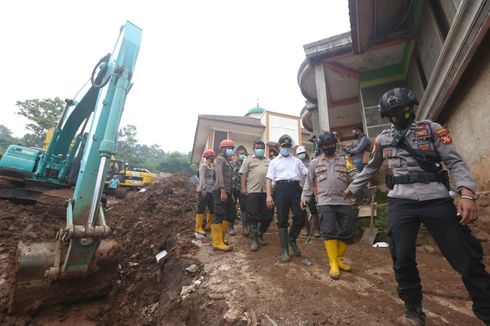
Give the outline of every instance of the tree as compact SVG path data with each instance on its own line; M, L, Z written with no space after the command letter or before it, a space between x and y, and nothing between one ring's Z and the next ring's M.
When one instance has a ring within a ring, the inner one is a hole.
M15 144L18 140L12 136L12 132L6 126L2 125L0 125L0 153L4 154L9 145Z
M185 154L178 152L173 152L167 154L159 166L159 170L162 172L173 173L195 173L196 171L191 167L190 160L190 154Z
M32 99L24 101L17 101L16 105L20 110L17 114L25 117L32 122L26 125L26 129L33 131L33 137L28 137L30 142L25 145L36 146L40 146L48 130L53 127L56 127L62 115L65 105L64 101L57 97L53 98L43 99Z
M137 128L133 125L126 125L119 130L118 139L118 158L128 162L132 164L136 164L139 160L136 151L136 146L138 142L136 137L137 133Z

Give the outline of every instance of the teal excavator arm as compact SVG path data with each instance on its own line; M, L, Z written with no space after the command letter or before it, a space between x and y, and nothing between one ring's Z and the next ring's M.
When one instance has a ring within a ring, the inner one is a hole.
M93 271L96 252L104 238L109 235L110 229L106 224L100 201L111 156L117 154L117 135L126 98L131 87L131 81L140 46L142 30L129 21L120 29L120 34L113 52L103 57L95 67L91 78L92 86L78 103L68 103L58 127L54 131L47 150L38 160L37 167L32 175L32 182L65 184L67 176L72 167L74 157L81 155L80 166L73 195L67 207L66 227L58 233L56 242L32 244L28 246L19 243L18 254L18 265L14 293L11 303L11 308L20 307L25 310L29 309L33 287L50 287L53 280L85 277ZM84 146L79 146L81 136L90 120L90 127ZM14 155L11 162L15 161Z
M136 62L141 40L141 30L129 22L124 25L112 55L108 56L107 61L101 60L101 71L106 71L99 85L95 79L93 84L102 86L108 84L97 101L83 154L73 197L67 208L67 225L64 235L64 240L70 239L71 243L63 265L54 267L51 271L51 277L65 276L70 277L85 274L101 239L109 235L109 228L105 223L100 201L111 156L117 154L117 135L126 97L130 89L132 76Z

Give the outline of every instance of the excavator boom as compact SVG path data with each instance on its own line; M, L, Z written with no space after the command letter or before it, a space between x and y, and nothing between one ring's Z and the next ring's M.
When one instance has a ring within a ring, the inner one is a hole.
M58 127L54 131L46 151L35 159L34 172L26 178L32 183L60 185L68 185L70 174L77 170L76 182L72 196L68 202L66 210L66 226L58 232L55 243L19 244L16 261L17 277L10 307L12 311L28 311L38 308L43 303L57 301L52 297L67 301L59 294L60 290L70 294L69 301L77 300L77 293L86 300L90 295L86 292L90 287L69 291L70 279L76 278L91 279L92 284L101 281L97 277L99 267L109 260L108 255L115 247L114 243L104 239L109 235L110 229L106 222L100 201L111 156L117 154L117 135L126 97L131 87L131 81L140 46L142 30L129 21L120 29L120 34L113 51L102 58L93 70L91 79L92 85L79 102L67 102L67 106ZM5 155L11 160L0 162L0 169L11 171L23 171L28 174L30 167L19 168L13 156ZM33 300L31 295L42 292L42 300ZM94 295L101 295L100 287L94 286ZM46 294L49 289L56 290L49 299ZM87 134L84 129L90 121L90 127ZM73 169L74 162L78 162L77 168Z

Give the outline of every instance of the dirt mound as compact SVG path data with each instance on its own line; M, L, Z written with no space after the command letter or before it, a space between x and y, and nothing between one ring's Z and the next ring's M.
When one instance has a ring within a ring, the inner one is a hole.
M194 218L194 191L188 184L188 175L177 175L164 179L161 183L150 186L145 192L130 192L123 201L109 201L106 218L113 231L110 237L119 243L119 264L116 272L113 276L112 289L107 297L95 302L46 308L36 312L36 316L7 316L9 289L8 284L8 267L20 240L27 244L34 242L53 241L57 230L65 223L47 213L41 215L30 206L0 200L0 323L13 324L22 324L31 322L56 325L53 321L67 323L73 322L73 310L78 315L84 310L83 305L90 305L89 313L84 318L94 324L106 325L111 324L125 325L130 324L166 324L170 318L173 324L184 324L186 319L193 319L191 308L179 307L179 299L182 288L200 275L187 275L183 272L187 266L198 262L193 256L197 247L192 244ZM162 265L157 264L155 255L164 250L168 253Z
M154 323L158 317L159 308L167 305L179 296L183 283L192 281L184 273L184 268L196 261L190 255L196 248L191 241L193 234L194 192L187 186L188 175L176 175L163 180L161 184L152 185L143 193L129 193L124 201L117 203L108 209L107 215L110 224L115 226L112 235L121 245L122 251L118 273L115 278L116 287L108 297L109 304L105 306L98 319L103 324L131 324ZM168 253L162 269L157 263L155 255L164 250Z

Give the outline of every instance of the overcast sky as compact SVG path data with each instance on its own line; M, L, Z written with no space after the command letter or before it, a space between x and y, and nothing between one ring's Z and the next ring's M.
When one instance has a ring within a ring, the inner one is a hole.
M128 97L121 125L132 123L137 126L139 142L147 144L159 144L165 151L174 150L184 152L191 151L198 114L243 115L260 100L260 106L272 111L298 115L305 102L296 81L299 66L305 57L302 45L350 30L347 0L305 0L301 1L261 0L235 1L231 0L159 1L86 1L18 0L0 2L0 28L1 32L0 63L2 67L0 75L0 123L12 130L15 136L20 137L25 133L26 120L15 114L17 100L54 97L71 98L89 78L94 65L104 55L112 50L122 24L128 19L143 29L143 39L133 78L134 85Z

